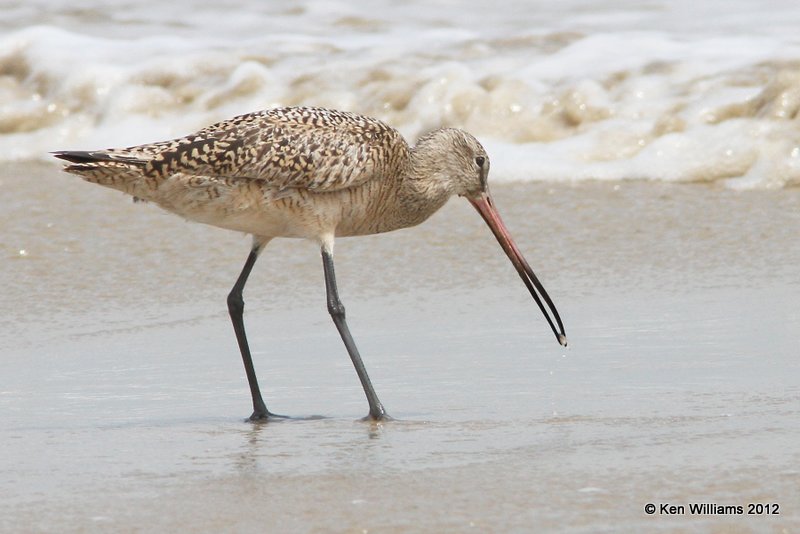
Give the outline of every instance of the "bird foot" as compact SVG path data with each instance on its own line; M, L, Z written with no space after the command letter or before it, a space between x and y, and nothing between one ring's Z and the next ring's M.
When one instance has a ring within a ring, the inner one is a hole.
M395 419L384 412L380 412L382 413L376 414L371 413L361 419L361 421L368 422L381 423L389 421L394 421Z
M282 419L289 419L289 416L286 416L272 413L268 411L254 411L253 413L246 421L250 422L259 423L263 423L267 422L271 420Z

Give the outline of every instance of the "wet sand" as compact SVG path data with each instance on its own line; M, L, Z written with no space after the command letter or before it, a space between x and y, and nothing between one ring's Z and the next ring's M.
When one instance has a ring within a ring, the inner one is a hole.
M270 409L299 419L258 425L243 422L250 411L245 377L226 312L225 297L248 253L248 238L188 222L44 166L22 165L1 169L0 252L0 422L4 454L0 455L0 530L4 532L408 532L604 532L633 531L792 532L800 529L800 277L800 190L735 192L704 184L612 183L494 185L494 194L506 222L561 312L571 344L561 349L506 258L469 204L456 198L421 228L337 242L337 274L350 325L381 399L396 420L379 425L358 421L368 411L358 381L325 309L321 264L315 244L285 240L270 243L247 285L245 318L264 395ZM689 503L743 506L744 515L692 515ZM780 516L747 515L748 503L778 503ZM661 514L661 504L684 505L685 515ZM653 516L643 510L648 502L659 507Z

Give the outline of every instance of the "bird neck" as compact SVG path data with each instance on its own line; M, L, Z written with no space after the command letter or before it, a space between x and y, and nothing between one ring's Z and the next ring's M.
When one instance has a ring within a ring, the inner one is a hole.
M439 132L434 133L420 140L416 146L411 149L409 165L403 185L411 194L428 199L445 201L454 194L453 183L447 172L446 155L442 153L441 145L435 141L434 135Z
M408 226L421 223L442 207L453 194L451 182L443 172L440 159L436 157L435 153L424 144L416 146L412 150L408 168L404 174L397 191L398 200L403 207L402 211L410 217Z

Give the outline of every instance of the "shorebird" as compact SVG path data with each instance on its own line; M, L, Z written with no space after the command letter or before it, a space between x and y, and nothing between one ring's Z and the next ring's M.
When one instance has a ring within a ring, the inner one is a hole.
M488 187L489 157L477 139L465 131L452 128L438 129L420 138L412 148L397 130L378 120L348 112L309 107L286 107L245 114L207 127L185 137L157 143L95 151L58 151L54 156L70 163L63 169L93 183L123 191L138 200L149 201L184 218L253 235L252 247L241 272L226 300L248 380L254 408L250 421L279 417L268 410L261 395L243 323L243 289L257 259L267 243L275 237L302 238L317 241L321 250L328 308L356 370L369 403L369 418L379 420L388 416L373 387L345 319L345 309L339 297L334 270L333 251L335 237L375 234L415 226L430 217L453 195L466 197L486 222L521 277L561 345L567 344L564 328L554 304L517 247L497 211Z

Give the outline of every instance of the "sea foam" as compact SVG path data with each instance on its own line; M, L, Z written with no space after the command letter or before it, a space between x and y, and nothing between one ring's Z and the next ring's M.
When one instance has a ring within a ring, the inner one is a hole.
M319 105L374 115L399 128L411 141L428 130L443 126L465 127L485 142L492 158L493 180L611 180L720 181L738 188L773 188L800 184L800 41L794 28L800 26L800 14L791 1L774 2L768 12L757 3L716 0L698 6L682 1L616 7L573 1L550 5L513 1L503 10L482 2L467 2L456 11L449 2L361 3L300 2L291 7L271 7L252 0L189 9L189 4L146 1L121 13L101 0L86 0L78 11L66 3L33 2L0 15L0 161L45 160L50 150L130 145L179 136L236 114L281 105Z

